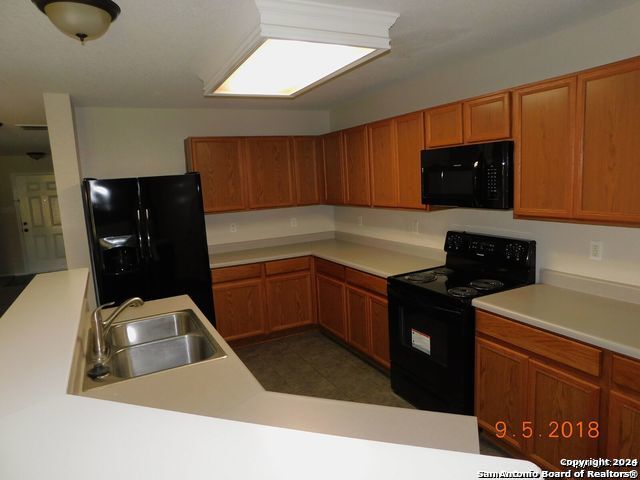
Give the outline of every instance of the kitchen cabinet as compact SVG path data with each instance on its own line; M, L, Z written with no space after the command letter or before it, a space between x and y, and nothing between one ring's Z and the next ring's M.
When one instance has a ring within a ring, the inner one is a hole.
M478 142L483 142L508 138L511 136L511 123L510 92L504 92L496 94L477 98L463 102L463 117L464 133L463 137L465 143Z
M348 327L347 342L355 348L363 353L368 354L371 350L371 330L370 326L368 298L367 293L357 288L351 286L347 286L347 319Z
M247 163L247 168L249 208L264 208L290 206L295 205L295 195L293 181L293 163L290 143L288 137L247 137L244 141Z
M372 358L384 367L390 369L389 332L388 309L388 302L385 295L385 297L370 294L369 298L371 325L371 349L370 354Z
M398 196L399 192L397 144L395 133L395 122L392 118L367 125L369 146L369 153L371 176L371 202L372 206L394 207L398 205Z
M266 294L269 332L274 332L285 329L315 323L313 295L313 284L309 257L303 257L298 259L292 259L270 262L266 263Z
M245 180L245 165L241 137L192 137L185 140L187 171L200 172L204 209L205 213L212 213L230 211L243 210L248 207Z
M322 158L318 153L317 144L321 142L316 137L308 136L303 137L294 137L291 139L294 168L295 190L297 201L297 205L309 205L321 203L320 190L323 185L323 181L319 178L319 174Z
M325 189L325 199L328 204L341 205L345 203L345 180L344 165L343 136L342 132L335 132L322 136Z
M423 209L427 208L422 204L421 189L421 166L420 153L425 147L423 112L416 112L394 118L393 122L395 129L397 163L398 193L398 199L397 206L402 208Z
M316 274L318 321L319 325L334 335L343 340L347 340L346 307L346 290L344 282L344 267L335 263L315 258Z
M462 107L461 102L447 105L431 108L424 111L425 134L425 143L426 147L430 148L460 144L463 142L463 130Z
M514 91L514 123L515 157L514 176L514 214L518 216L551 218L570 218L572 214L573 188L573 172L575 137L576 76L540 83Z
M355 127L343 131L344 153L345 199L345 204L353 205L368 206L371 204L370 192L369 163L366 125L361 126Z
M615 354L612 354L612 368L611 389L609 395L609 406L608 411L609 419L607 441L607 457L612 458L640 458L640 361Z
M578 92L577 123L578 139L575 184L575 218L597 222L640 223L640 165L639 159L640 145L637 124L640 113L640 57L595 69L578 75Z
M266 333L265 315L264 284L262 276L262 266L258 264L213 269L212 273L214 305L217 325L217 329L224 338L228 341L241 339Z

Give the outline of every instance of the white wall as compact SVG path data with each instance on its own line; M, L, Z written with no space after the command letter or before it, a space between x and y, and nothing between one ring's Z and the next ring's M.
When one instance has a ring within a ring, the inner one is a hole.
M448 65L443 68L433 68L416 77L390 85L379 91L359 98L331 110L331 128L335 130L439 104L543 79L611 62L640 54L640 28L636 25L640 14L640 1L634 5L526 44ZM538 266L626 283L640 285L640 228L609 227L522 220L514 220L511 212L457 209L429 213L337 207L335 215L336 229L344 231L433 247L442 248L447 229L458 229L531 238L538 241ZM603 261L588 260L590 240L604 240ZM419 221L419 233L412 233L414 219ZM364 226L358 227L357 218L363 216Z

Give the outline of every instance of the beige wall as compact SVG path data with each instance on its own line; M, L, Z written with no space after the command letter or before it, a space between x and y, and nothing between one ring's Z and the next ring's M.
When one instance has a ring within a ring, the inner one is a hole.
M536 41L428 71L411 79L400 82L331 110L331 126L334 130L436 105L615 61L640 54L640 29L637 24L640 13L640 2L631 6ZM521 220L514 220L511 212L465 209L454 209L428 213L337 207L335 214L336 229L344 231L439 248L443 246L446 230L458 229L531 238L538 241L538 266L626 283L640 285L640 229L569 224ZM604 241L603 261L588 260L590 240ZM419 222L419 233L412 232L415 220ZM363 217L364 226L357 226L358 215Z
M53 173L53 167L50 154L38 160L34 160L25 155L19 156L0 156L0 275L20 274L26 273L20 236L20 227L13 194L11 178L11 174L48 173Z

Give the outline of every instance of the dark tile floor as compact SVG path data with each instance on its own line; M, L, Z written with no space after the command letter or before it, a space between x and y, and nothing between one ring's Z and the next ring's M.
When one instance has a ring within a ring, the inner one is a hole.
M260 344L234 348L237 354L266 390L277 392L311 396L373 404L406 408L415 408L391 390L388 376L357 357L346 349L317 331L311 331L278 339ZM508 457L506 453L498 449L481 437L480 442L481 454Z
M4 276L0 277L0 315L1 317L34 277L34 275L24 275L20 276Z

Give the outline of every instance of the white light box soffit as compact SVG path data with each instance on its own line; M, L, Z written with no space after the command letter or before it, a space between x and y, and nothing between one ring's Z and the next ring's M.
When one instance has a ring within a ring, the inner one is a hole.
M398 13L346 7L294 0L255 0L259 13L260 21L256 28L224 66L204 80L204 96L239 96L292 98L337 75L377 56L389 50L389 30L398 18Z

